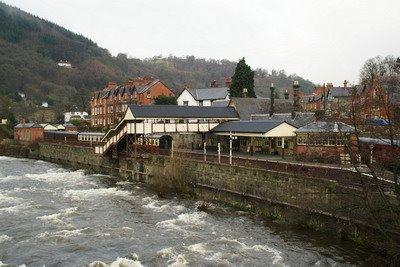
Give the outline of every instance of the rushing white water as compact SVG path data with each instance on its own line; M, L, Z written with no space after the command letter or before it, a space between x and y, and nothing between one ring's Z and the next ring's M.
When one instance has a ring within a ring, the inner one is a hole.
M351 258L339 253L338 249L315 246L305 240L286 240L265 227L262 222L249 218L245 214L221 208L224 212L210 213L197 211L195 202L172 199L160 199L153 193L137 184L126 182L113 183L110 177L102 175L85 175L82 170L74 171L66 169L54 164L41 161L0 157L0 267L4 264L35 266L140 266L168 265L173 266L198 265L293 266L326 266L341 265Z

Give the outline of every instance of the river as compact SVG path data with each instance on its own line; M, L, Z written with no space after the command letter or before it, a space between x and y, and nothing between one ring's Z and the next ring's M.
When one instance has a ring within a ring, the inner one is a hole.
M363 263L362 257L349 246L310 234L270 227L263 221L252 217L245 213L230 210L223 207L217 207L215 212L208 213L197 210L195 201L172 199L160 199L151 191L140 184L125 182L115 182L106 175L87 175L81 170L69 170L58 165L42 161L4 157L0 157L0 261L4 264L34 266L163 266L202 265L281 266L337 266Z

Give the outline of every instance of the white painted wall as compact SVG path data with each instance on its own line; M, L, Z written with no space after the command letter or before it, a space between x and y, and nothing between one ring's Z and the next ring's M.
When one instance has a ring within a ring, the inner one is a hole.
M283 122L283 123L272 129L264 136L269 137L292 137L296 136L295 131L297 128L285 122Z
M177 101L178 105L183 106L185 101L188 101L188 106L197 106L199 105L198 101L196 101L190 93L185 89L179 96L177 99Z
M84 119L85 116L88 116L88 113L86 112L82 112L77 111L73 112L65 112L64 115L64 120L66 123L70 121L72 116L78 116L82 118L80 119Z
M177 101L178 105L183 106L185 101L189 102L188 103L188 106L200 106L200 105L199 101L195 100L191 94L185 89L177 99ZM212 100L203 100L203 106L211 106L212 102ZM225 99L218 99L218 101L223 100L229 100L229 94L228 94Z

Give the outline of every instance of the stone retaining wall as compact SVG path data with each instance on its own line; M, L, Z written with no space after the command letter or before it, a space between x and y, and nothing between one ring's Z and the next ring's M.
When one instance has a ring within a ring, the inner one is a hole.
M185 159L178 155L173 159L167 156L160 156L150 155L146 158L127 159L123 158L116 159L104 158L95 154L91 148L69 146L43 143L39 147L39 158L59 163L66 163L93 171L116 175L123 179L128 179L140 181L151 184L153 175L164 171L170 166L171 160L179 162L175 166L180 169L183 178L191 181L194 186L197 197L206 200L214 200L245 209L249 209L279 221L286 223L301 225L317 230L330 231L350 236L356 233L358 238L362 232L362 241L375 240L379 235L369 223L369 215L362 204L361 192L359 188L328 179L315 178L300 174L280 172L273 170L259 169L252 167L231 166L226 164L221 164ZM374 206L379 207L379 201L375 201Z

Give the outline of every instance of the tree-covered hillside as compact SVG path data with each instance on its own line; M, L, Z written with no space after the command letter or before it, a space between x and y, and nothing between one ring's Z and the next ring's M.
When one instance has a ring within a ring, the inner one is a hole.
M109 81L123 82L127 78L138 76L153 76L162 79L172 88L178 91L184 86L193 87L205 87L213 80L222 81L224 77L232 76L237 63L226 60L208 60L197 58L193 56L181 57L155 57L147 59L128 58L124 53L114 57L105 49L98 47L94 42L83 36L74 33L52 23L0 2L0 102L9 104L0 106L0 112L14 111L18 115L26 116L42 102L47 102L61 112L76 106L81 109L87 109L91 91L101 88ZM257 70L255 80L256 94L265 96L265 91L270 81L274 81L279 91L279 85L286 86L291 84L292 77L288 77L281 72L275 71ZM309 90L314 86L311 82L298 78L304 90ZM57 65L60 60L65 60L71 63L73 68L64 68ZM26 100L22 100L18 93L26 94Z

